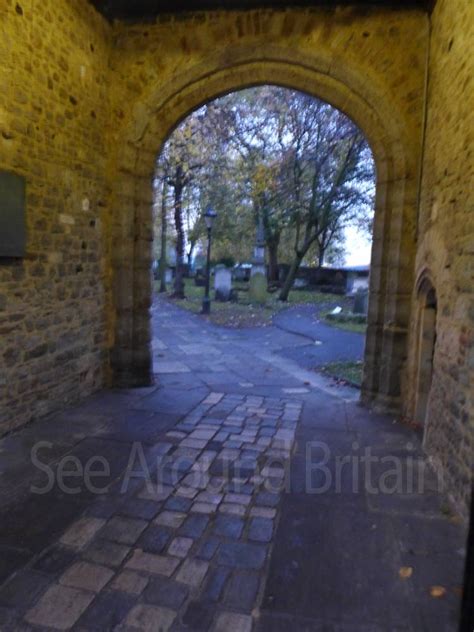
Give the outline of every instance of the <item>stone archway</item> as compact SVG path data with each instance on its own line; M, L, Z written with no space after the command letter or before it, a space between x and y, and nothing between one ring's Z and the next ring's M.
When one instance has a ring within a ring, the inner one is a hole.
M156 157L169 134L184 117L202 104L231 91L262 84L273 84L302 91L329 102L352 118L365 134L373 152L377 173L377 185L370 286L369 314L365 356L365 373L362 392L363 401L384 409L398 410L401 400L401 375L406 358L415 247L416 202L418 183L418 147L409 136L409 131L393 110L393 105L380 87L341 63L293 54L290 50L267 47L263 56L257 49L235 49L224 56L218 55L184 73L163 87L151 86L135 106L121 145L113 202L115 233L114 259L115 293L115 336L111 358L115 384L122 386L149 384L152 379L149 308L151 303L152 181Z

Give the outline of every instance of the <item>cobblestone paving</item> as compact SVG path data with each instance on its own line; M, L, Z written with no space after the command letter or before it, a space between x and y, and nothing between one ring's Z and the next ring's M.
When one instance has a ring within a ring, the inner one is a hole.
M209 630L214 621L216 630L251 631L253 614L261 597L264 573L278 516L280 493L284 488L288 462L302 405L290 399L212 393L154 446L159 454L155 473L146 465L137 469L135 459L121 481L123 493L139 471L139 489L128 498L127 505L107 519L103 518L102 503L97 503L88 516L80 518L61 536L60 547L48 555L51 563L61 555L71 557L67 568L25 615L25 622L39 626L67 629L78 623L79 629L110 629L113 624L120 624L119 629L168 630L178 621Z

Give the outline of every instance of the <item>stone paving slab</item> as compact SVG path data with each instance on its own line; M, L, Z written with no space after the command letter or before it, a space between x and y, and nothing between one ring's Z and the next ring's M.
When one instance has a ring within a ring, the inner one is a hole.
M420 437L385 417L359 408L345 392L336 393L278 354L286 347L302 344L298 336L270 329L227 332L173 306L154 312L157 366L174 372L160 373L158 386L137 390L103 392L53 418L37 424L0 442L0 593L0 631L85 631L188 630L232 631L323 630L331 632L396 630L454 632L462 571L464 528L446 515L444 501L431 477L423 494L370 496L365 487L368 479L360 467L362 491L353 494L351 473L344 472L338 493L308 494L308 486L322 482L321 469L308 472L307 449L315 441L329 446L331 457L327 469L334 478L338 472L332 458L370 447L378 457L395 456L404 464L410 458L422 459ZM56 487L43 497L30 494L29 485L45 482L31 466L30 450L39 439L54 443L44 460L56 476L61 458L68 455L82 461L104 454L111 465L102 493L67 494ZM445 597L432 601L427 589L436 582L447 588ZM401 566L414 569L410 579L399 578ZM207 344L217 352L202 359ZM384 474L379 463L374 474Z
M172 374L181 373L186 373L190 372L190 368L186 364L179 362L155 361L154 365L154 369L155 373L159 374L164 373Z

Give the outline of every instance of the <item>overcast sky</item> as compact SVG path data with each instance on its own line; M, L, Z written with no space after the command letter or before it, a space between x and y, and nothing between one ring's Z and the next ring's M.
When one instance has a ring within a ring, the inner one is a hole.
M371 252L371 238L366 234L354 227L349 227L345 229L345 247L346 249L345 264L351 266L366 265L370 264Z

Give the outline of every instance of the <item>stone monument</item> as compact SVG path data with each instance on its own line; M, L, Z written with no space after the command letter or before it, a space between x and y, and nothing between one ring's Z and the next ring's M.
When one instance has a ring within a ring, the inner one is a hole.
M267 285L265 259L265 235L262 218L260 216L256 239L256 244L254 250L254 256L252 262L252 266L249 289L249 297L252 302L265 303L267 299Z

